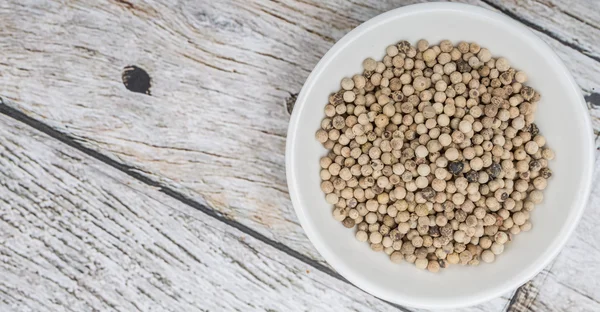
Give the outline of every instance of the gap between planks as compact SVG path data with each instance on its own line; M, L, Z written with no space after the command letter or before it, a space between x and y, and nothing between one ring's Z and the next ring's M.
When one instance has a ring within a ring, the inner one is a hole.
M215 210L211 209L200 203L189 198L167 186L148 178L137 169L118 162L109 157L84 146L77 142L74 138L56 130L37 120L32 118L17 110L6 105L0 96L0 113L12 118L29 126L59 141L124 173L137 180L157 189L161 192L173 198L182 203L200 211L207 215L252 237L287 254L328 275L343 282L353 285L332 269L302 254L279 242L270 239L243 224L227 218ZM404 312L410 311L401 306L386 302Z
M46 127L51 131L55 131L59 137L63 136L66 141L61 141L84 152L89 155L106 163L149 185L158 187L164 192L174 192L170 196L179 196L178 200L183 202L205 213L239 229L250 235L247 231L250 231L257 235L256 238L265 242L279 249L279 245L287 249L285 252L299 259L301 259L290 253L295 253L301 257L306 258L309 262L302 260L306 263L316 268L319 263L297 252L282 244L268 238L251 229L246 226L231 220L222 214L215 211L177 192L172 189L150 179L140 170L130 166L124 165L116 161L109 157L87 148L78 143L76 138L66 135L59 131L54 130L42 123L39 124ZM488 1L482 0L482 2L487 4L518 20L526 25L539 31L547 35L564 44L566 44L542 27L535 24L529 24L525 21L504 8L495 6ZM331 273L337 275L337 279L341 277L324 265L323 267ZM236 224L246 229L244 230L232 224ZM581 52L580 50L572 46L568 46L574 49ZM57 138L48 132L42 131L43 132ZM37 122L33 118L29 121ZM23 114L22 114L26 118L30 118ZM38 131L40 129L34 126ZM93 155L89 152L97 154ZM189 200L192 204L188 203Z
M511 18L531 28L543 33L564 45L571 48L576 51L586 56L595 61L600 63L600 57L594 55L590 55L584 48L557 35L553 32L539 25L532 21L525 19L509 10L508 9L489 0L478 0L497 10Z
M200 212L123 173L8 116L0 115L0 163L3 169L0 173L0 214L0 264L3 274L0 284L0 311L195 311L296 311L308 310L396 311L393 307L343 282L333 278L217 220L207 218Z
M489 0L480 0L480 1L528 27L536 30L554 39L560 43L584 55L597 62L600 62L600 58L594 55L587 54L585 49L578 45L562 38L551 31L539 25L534 22L521 17L504 7ZM524 298L528 298L526 294L531 286L532 281L518 287L507 306L506 310L507 312L518 311L526 311L533 304L534 300L530 300L526 302L521 302ZM593 107L600 106L600 93L594 92L596 90L590 90L591 94L585 96L585 100ZM596 133L596 141L599 141L600 133Z

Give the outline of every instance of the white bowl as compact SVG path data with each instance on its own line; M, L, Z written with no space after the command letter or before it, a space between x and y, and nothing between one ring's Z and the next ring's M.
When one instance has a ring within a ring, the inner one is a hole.
M423 308L454 308L477 304L501 295L520 286L539 272L556 256L575 227L584 210L591 184L593 167L593 140L590 120L580 90L562 62L546 44L525 27L500 14L474 6L450 3L432 3L407 6L380 15L364 23L349 33L333 46L317 65L308 78L296 102L289 128L286 154L287 178L291 198L298 217L311 242L332 267L348 280L360 288L382 299L402 305ZM326 151L315 139L315 132L324 116L323 109L330 93L339 90L340 79L361 72L361 62L369 56L379 60L384 56L386 47L401 40L408 40L414 44L423 37L433 44L442 40L477 42L490 50L495 57L502 56L507 58L513 67L525 71L529 76L529 84L543 95L536 116L536 122L548 143L556 152L556 159L549 164L554 173L545 192L545 199L532 213L533 230L517 235L493 264L482 264L477 267L452 266L436 274L420 270L408 263L393 264L385 254L371 251L367 244L358 242L354 236L354 230L346 229L332 217L331 206L326 203L320 187L319 158L326 155Z

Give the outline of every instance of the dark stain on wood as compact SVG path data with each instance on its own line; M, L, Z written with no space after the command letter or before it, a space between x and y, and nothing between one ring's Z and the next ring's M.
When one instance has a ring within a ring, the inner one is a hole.
M600 106L600 93L597 93L593 92L588 95L584 96L585 99L588 104L593 108L599 108Z
M298 96L298 93L290 93L289 97L286 98L284 103L286 108L287 112L291 115L296 101Z
M520 287L519 287L511 299L509 306L507 307L506 312L526 312L531 311L531 306L535 301L539 293L539 288L536 286L534 281L530 281ZM546 270L539 274L547 275L548 273Z
M151 79L148 73L143 69L135 65L127 66L123 69L122 77L123 85L129 90L133 92L142 93L150 95Z
M128 8L129 9L135 9L135 7L131 2L124 0L114 0L115 2L120 4Z
M134 15L142 17L142 16L146 17L152 16L152 17L156 16L156 10L152 8L152 3L148 2L140 2L125 0L109 0L117 4ZM136 4L132 3L136 2Z
M75 45L74 48L85 53L90 56L94 56L98 54L98 51L84 46L79 45Z

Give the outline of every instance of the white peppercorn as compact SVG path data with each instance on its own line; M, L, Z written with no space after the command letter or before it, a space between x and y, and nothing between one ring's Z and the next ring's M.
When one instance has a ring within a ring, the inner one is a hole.
M487 263L492 263L495 259L495 254L490 250L484 250L481 255L481 260Z
M414 47L405 41L387 47L385 56L381 62L369 58L363 61L364 73L341 79L339 91L330 95L323 120L314 138L331 152L320 160L321 189L325 194L326 202L334 206L333 217L349 228L357 227L356 240L369 243L372 250L385 252L395 264L403 260L434 273L450 264L478 265L480 261L493 262L509 240L509 236L532 229L529 213L543 198L543 192L552 173L547 167L554 154L533 122L540 95L525 83L528 75L511 67L507 59L493 59L491 52L475 43L460 42L456 47L446 40L432 46L424 39Z
M496 60L495 65L496 69L498 69L498 71L503 72L507 71L510 67L508 60L502 57L501 57Z

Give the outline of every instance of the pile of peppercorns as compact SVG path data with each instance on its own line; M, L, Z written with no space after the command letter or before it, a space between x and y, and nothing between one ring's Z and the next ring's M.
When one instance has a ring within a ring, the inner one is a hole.
M341 89L330 96L320 128L315 137L329 152L320 162L321 188L328 203L334 206L332 215L347 228L356 228L356 238L362 242L368 242L372 250L385 252L393 262L409 261L419 268L435 272L452 264L477 265L482 261L492 263L515 234L531 230L530 213L543 199L543 192L552 173L547 162L555 157L533 121L541 94L525 84L528 75L511 67L505 58L493 58L491 52L475 43L460 42L455 46L447 39L432 47L426 40L419 40L415 48L407 40L387 47L385 57L379 62L369 57L363 61L364 72L341 80Z

